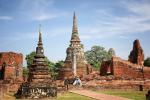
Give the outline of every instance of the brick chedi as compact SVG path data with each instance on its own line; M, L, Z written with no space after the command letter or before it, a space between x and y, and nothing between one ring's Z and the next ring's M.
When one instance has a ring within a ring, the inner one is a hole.
M44 51L42 41L41 32L39 32L39 37L38 46L36 48L36 55L34 57L33 63L29 68L29 74L28 81L29 83L34 85L35 84L40 84L40 85L44 84L43 82L50 81L51 81L51 75L49 73L48 65L46 64L44 58L45 58L44 53ZM42 82L42 84L40 83Z
M23 55L21 54L16 53L12 52L1 52L0 55L0 80L6 80L13 81L17 80L18 81L22 81L23 77L22 78L23 66Z
M42 42L42 38L40 30L39 33L39 37L38 46L36 48L36 55L34 57L33 63L30 67L29 65L29 74L28 78L27 83L22 84L22 85L18 91L16 96L19 96L19 98L23 97L32 98L41 98L45 97L56 96L57 94L57 89L55 85L52 81L52 80L48 66L44 59L45 59L43 46Z
M133 49L130 53L129 57L129 61L132 63L140 65L143 65L144 57L144 55L142 47L141 48L140 43L138 39L136 39L133 44Z
M77 19L75 14L74 12L73 21L73 25L72 34L69 47L68 47L66 52L67 54L65 61L65 63L63 67L61 69L59 75L60 73L60 78L63 79L66 77L66 78L76 76L82 77L90 72L88 72L89 65L88 65L84 55L84 51L83 44L81 44L81 43L78 32L77 23Z

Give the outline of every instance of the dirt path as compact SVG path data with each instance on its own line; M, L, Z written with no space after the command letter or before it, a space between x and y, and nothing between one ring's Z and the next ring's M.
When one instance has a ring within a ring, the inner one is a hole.
M80 90L70 90L70 92L74 93L85 96L98 100L132 100L130 99L129 99L121 97L110 95L101 93L97 93L90 90L78 89Z

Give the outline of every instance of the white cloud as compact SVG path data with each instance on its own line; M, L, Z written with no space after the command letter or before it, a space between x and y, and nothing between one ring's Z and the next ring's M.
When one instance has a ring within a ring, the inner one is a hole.
M0 16L0 20L12 20L13 18L9 16Z
M32 16L33 21L34 20L41 21L45 20L49 20L60 17L65 16L67 16L69 14L65 12L61 12L59 13L50 13L52 14L48 13L44 13L40 15Z
M80 38L83 40L87 40L93 38L89 35L80 35Z
M13 33L12 32L13 36L11 35L6 37L2 37L2 38L4 41L7 40L17 41L29 39L37 39L39 34L38 30L34 32L25 32ZM72 30L68 27L63 27L59 28L60 27L48 30L41 30L42 36L44 38L50 38L51 36L51 38L66 34L70 33L69 35L71 35L71 33L69 30ZM7 34L9 33L4 33Z
M54 0L23 0L21 4L20 5L20 14L21 12L22 16L26 16L26 18L28 18L30 20L41 21L48 20L64 16L68 15L68 13L63 11L61 11L57 9L53 6L54 2Z
M96 9L96 13L94 17L96 21L92 24L94 24L94 27L87 26L82 28L82 33L86 34L88 31L88 39L99 38L108 38L113 36L117 36L129 34L142 33L149 31L150 31L150 14L148 9L150 9L150 3L131 2L127 2L123 1L125 2L120 2L121 7L125 9L126 13L127 11L128 13L121 16L120 16L114 11L109 10L111 9L106 9L100 8L102 9ZM122 11L123 13L123 10ZM92 38L89 38L90 37Z
M44 15L35 16L35 18L34 19L38 21L46 20L55 18L58 17L54 15L50 15L42 14Z
M124 39L128 39L128 37L126 36L121 35L117 37L120 37L118 38Z

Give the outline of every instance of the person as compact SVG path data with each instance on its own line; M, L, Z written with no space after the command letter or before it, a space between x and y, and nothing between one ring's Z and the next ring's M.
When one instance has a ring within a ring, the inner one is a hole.
M146 95L146 100L150 100L150 90L148 90L148 93Z
M69 84L68 80L65 76L64 80L64 84L67 91L69 90L68 84Z
M82 84L82 83L79 77L76 77L74 83L73 81L73 85L79 85L81 88Z

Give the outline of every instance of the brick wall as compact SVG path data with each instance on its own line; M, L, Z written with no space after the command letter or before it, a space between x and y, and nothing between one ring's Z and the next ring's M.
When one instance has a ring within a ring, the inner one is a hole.
M76 69L76 73L78 77L85 77L83 76L87 75L91 73L93 69L92 69L91 65L81 62L78 62L76 66L77 66ZM72 66L71 62L65 62L65 64L59 72L59 78L62 79L67 78L74 77L73 72L73 70L71 66Z
M12 52L0 52L0 67L1 75L3 72L4 76L0 78L4 80L10 79L15 80L17 79L22 80L23 62L23 55L21 54L16 53Z
M144 65L143 72L142 71L142 66L140 65L135 64L128 62L130 61L122 60L121 58L117 57L113 57L112 60L104 62L103 63L100 70L100 75L107 75L109 69L110 71L110 73L116 77L119 78L128 79L132 79L143 78L144 75L144 78L150 79L150 69L149 67L145 67Z

